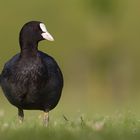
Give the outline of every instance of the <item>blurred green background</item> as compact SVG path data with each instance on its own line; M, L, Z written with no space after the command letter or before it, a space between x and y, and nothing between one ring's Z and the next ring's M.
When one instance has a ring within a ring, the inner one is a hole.
M140 89L140 62L139 64L140 56L140 17L139 15L140 11L139 4L140 6L140 1L136 0L59 0L26 0L22 1L16 0L9 1L1 0L0 5L0 70L2 70L4 63L8 60L15 54L20 51L18 41L19 32L23 24L31 20L38 20L45 23L50 33L54 36L55 42L42 41L39 45L39 49L47 53L56 59L62 70L65 82L62 97L59 104L53 112L57 114L64 114L68 116L73 116L79 113L89 114L104 113L108 114L121 109L131 109L135 111L139 111ZM0 93L0 110L4 110L10 116L9 111L16 115L16 108L10 105L6 98L3 95L1 90Z

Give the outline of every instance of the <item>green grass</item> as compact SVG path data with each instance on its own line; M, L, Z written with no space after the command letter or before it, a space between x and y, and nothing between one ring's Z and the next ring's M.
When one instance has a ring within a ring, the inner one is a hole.
M79 117L73 119L62 116L55 118L55 116L51 116L50 122L48 127L47 128L42 125L42 116L31 115L31 114L26 118L23 124L19 124L17 119L15 116L12 118L6 116L0 112L0 140L16 140L14 139L23 140L31 139L36 140L47 140L45 139L52 140L135 140L139 140L140 138L140 120L134 116L136 115L129 111L125 113L116 113L112 115L108 116L103 116L97 115L90 119L84 115L79 115Z

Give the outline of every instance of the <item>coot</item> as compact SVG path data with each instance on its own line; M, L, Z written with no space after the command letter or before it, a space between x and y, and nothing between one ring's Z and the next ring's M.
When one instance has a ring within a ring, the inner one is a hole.
M57 104L61 96L61 94L63 86L63 77L60 69L57 63L52 57L45 53L38 50L38 42L42 40L47 40L52 41L54 40L50 33L47 31L46 27L42 22L36 21L32 21L27 23L22 27L19 37L19 42L21 51L10 59L5 65L2 72L0 76L0 81L2 89L5 95L11 104L17 107L18 109L18 114L20 122L22 122L24 117L24 113L23 110L42 110L45 112L44 115L44 124L47 125L49 120L49 111L53 109Z

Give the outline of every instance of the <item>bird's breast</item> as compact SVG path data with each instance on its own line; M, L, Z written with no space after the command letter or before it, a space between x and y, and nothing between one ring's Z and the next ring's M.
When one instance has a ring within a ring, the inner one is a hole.
M24 65L18 65L18 66L13 69L15 69L11 75L10 80L11 84L11 88L15 90L13 91L19 94L20 93L21 95L21 93L25 94L29 93L28 94L32 93L37 92L46 85L48 79L48 75L47 68L40 64L33 64L28 63Z

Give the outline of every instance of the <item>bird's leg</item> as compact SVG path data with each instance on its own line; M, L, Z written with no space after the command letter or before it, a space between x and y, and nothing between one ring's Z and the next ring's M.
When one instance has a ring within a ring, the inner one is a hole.
M49 112L44 112L44 116L43 121L44 126L46 126L47 128L49 121Z
M20 125L23 121L24 117L24 113L22 109L18 108L18 113L19 121Z

